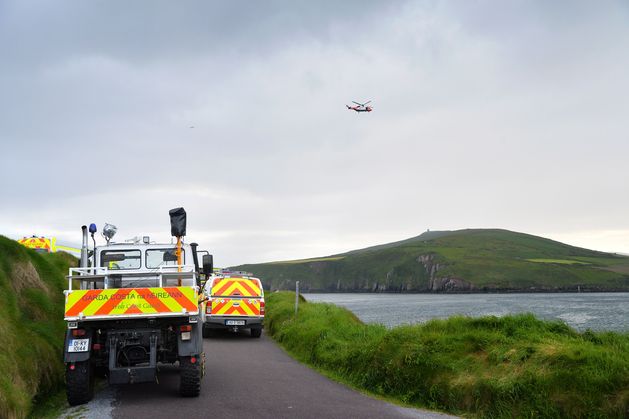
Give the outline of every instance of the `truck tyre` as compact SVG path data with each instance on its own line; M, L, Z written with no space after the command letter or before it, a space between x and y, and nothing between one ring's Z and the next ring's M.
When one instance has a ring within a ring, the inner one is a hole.
M180 357L180 394L185 397L195 397L199 396L203 369L203 356L198 356L193 364L191 361L191 357Z
M262 330L261 328L253 328L250 330L251 336L251 337L255 338L259 338L261 336Z
M68 403L72 406L74 406L87 403L92 399L94 387L94 370L93 366L89 360L85 361L74 363L74 369L69 368L71 364L66 366L66 390Z
M214 335L212 330L208 328L204 327L202 329L202 337L205 338L209 338L213 336Z

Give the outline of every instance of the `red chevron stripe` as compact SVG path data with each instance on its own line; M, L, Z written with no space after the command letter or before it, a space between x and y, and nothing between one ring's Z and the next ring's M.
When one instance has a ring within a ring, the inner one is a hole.
M245 315L247 314L240 306L236 307L232 306L234 311L236 311L240 313L241 315Z
M259 315L259 308L254 304L244 299L240 301L243 303L248 307L250 308L254 315Z
M125 314L143 314L143 312L134 304L133 303L125 312Z
M243 281L239 283L246 289L249 294L247 295L250 296L255 296L259 295L258 292L254 291L250 286L248 282L249 281Z
M163 289L184 308L188 311L196 311L198 308L196 304L184 296L179 289L171 287L167 288Z
M224 282L225 282L225 285L221 286L217 292L213 294L218 296L223 295L223 291L224 292L232 285L233 281L229 280L220 280L219 283Z
M246 315L247 313L241 307L232 305L224 314L227 315L232 315L236 313L243 315Z
M90 290L85 293L71 308L66 311L66 316L76 316L82 312L88 305L95 301L95 298L102 293L103 290Z
M221 309L227 304L227 300L226 302L216 304L215 305L213 301L212 308L212 314L218 314L220 310ZM213 300L216 301L218 300Z
M156 297L150 290L146 289L139 288L135 290L139 295L143 297L145 301L151 305L156 311L160 313L167 312L171 312L172 310Z
M109 300L94 313L94 315L100 315L109 314L119 303L123 301L126 297L133 289L119 289L117 292L110 296Z

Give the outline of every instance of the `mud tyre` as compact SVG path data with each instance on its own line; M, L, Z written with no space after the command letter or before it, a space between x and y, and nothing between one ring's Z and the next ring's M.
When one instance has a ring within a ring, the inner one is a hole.
M191 357L180 357L180 394L185 397L198 397L200 393L202 374L203 376L203 356L198 356L195 363L191 363Z
M210 338L214 336L214 331L211 329L204 327L202 329L202 337L205 338Z
M94 390L94 367L89 360L85 361L74 363L74 369L70 369L70 364L66 365L66 388L67 400L70 405L73 406L84 404L88 402L93 398Z
M260 337L262 333L262 329L260 328L254 328L250 329L251 338L260 338Z

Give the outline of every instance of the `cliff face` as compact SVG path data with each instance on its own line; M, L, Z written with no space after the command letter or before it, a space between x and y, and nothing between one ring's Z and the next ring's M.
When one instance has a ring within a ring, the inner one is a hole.
M581 249L538 237L501 230L463 230L452 232L431 232L415 238L332 256L306 260L237 266L232 269L251 271L262 279L267 290L294 289L295 281L299 280L302 291L335 292L434 292L553 291L582 291L629 290L629 257Z
M441 277L437 275L442 265L436 262L433 254L428 254L426 255L420 255L416 260L423 265L429 278L429 283L427 289L429 291L438 292L457 291L461 292L466 291L474 291L474 285L461 278L451 277L447 276Z
M391 267L380 278L371 272L363 272L358 275L346 274L342 266L336 261L319 261L307 263L303 272L292 272L277 266L267 272L261 265L254 269L250 264L239 268L252 270L262 277L266 289L272 290L293 289L295 280L300 280L300 289L306 292L451 292L470 292L476 289L472 283L456 276L446 275L440 275L439 271L447 265L438 262L434 254L422 254L415 258L410 265L403 264Z

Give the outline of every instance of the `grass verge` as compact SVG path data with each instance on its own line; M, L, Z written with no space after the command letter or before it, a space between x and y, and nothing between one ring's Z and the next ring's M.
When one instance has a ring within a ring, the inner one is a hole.
M629 334L584 332L578 333L563 323L538 320L531 314L500 317L455 317L445 320L434 320L422 325L400 326L389 330L381 325L363 324L350 311L330 304L301 302L298 317L294 316L294 293L280 292L267 295L267 316L265 322L267 332L297 359L361 389L415 406L481 417L501 418L524 417L599 417L624 418L629 416Z
M0 349L0 418L22 418L27 416L32 409L34 400L43 401L48 395L57 391L63 383L63 372L62 351L65 328L63 317L64 296L62 292L68 267L77 261L72 256L65 254L39 254L5 237L0 236Z

